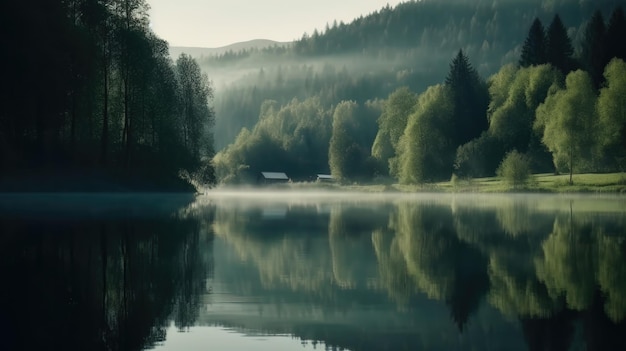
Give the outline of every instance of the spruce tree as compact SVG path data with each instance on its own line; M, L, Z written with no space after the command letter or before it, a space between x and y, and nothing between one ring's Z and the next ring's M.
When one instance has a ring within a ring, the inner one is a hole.
M612 14L607 29L606 45L607 51L607 60L611 60L613 58L619 58L626 61L626 42L624 39L624 33L626 33L626 19L622 7L617 7Z
M525 67L542 64L546 63L546 37L545 30L541 22L538 18L535 18L529 30L528 35L523 44L521 56L519 62L519 66Z
M603 81L603 73L605 65L608 63L606 52L606 33L604 21L602 14L598 11L596 11L586 26L584 33L584 38L582 44L582 50L580 60L583 69L590 73L595 89L599 88Z
M489 101L489 97L487 87L469 61L461 49L452 61L450 65L450 70L446 78L445 84L451 91L454 104L454 108L451 137L454 146L459 146L479 136L482 132L488 128L488 122L486 117L486 113Z
M547 47L546 51L547 55L547 62L558 68L566 76L573 68L573 63L572 56L574 52L571 42L566 29L557 13L554 17L547 31Z

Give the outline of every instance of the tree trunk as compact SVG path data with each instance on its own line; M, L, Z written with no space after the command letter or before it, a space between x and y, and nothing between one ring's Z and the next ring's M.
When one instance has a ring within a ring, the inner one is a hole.
M106 67L106 63L105 62L104 75L104 92L103 115L103 120L101 142L101 161L103 165L106 165L107 161L108 133L108 71Z
M72 95L71 117L70 136L70 150L72 157L75 157L75 140L76 118L76 93L74 90L71 95Z
M102 165L106 165L107 161L108 134L108 72L107 43L106 38L103 44L103 91L103 118L101 140L101 161Z

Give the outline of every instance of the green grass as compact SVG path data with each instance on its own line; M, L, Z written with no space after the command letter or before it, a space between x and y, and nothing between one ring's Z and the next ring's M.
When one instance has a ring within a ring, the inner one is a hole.
M569 184L569 175L539 174L532 175L527 185L515 189L497 177L479 178L467 181L470 185L464 186L462 185L451 191L502 192L545 192L568 193L585 193L589 192L596 193L626 193L626 174L622 173L587 173L573 175L573 184ZM448 182L437 183L445 186Z
M584 174L573 174L573 184L569 185L569 174L556 175L552 174L538 174L532 175L527 185L515 188L509 185L498 177L491 177L467 179L458 178L451 181L414 185L391 184L387 185L376 184L366 185L333 185L329 187L349 191L370 192L374 193L381 192L430 192L469 193L475 192L484 193L512 193L516 192L525 193L617 193L626 194L626 173L588 173Z

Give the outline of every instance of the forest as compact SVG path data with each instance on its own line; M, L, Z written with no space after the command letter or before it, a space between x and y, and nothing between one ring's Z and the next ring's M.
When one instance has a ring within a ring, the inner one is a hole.
M3 37L5 77L0 93L0 187L1 191L192 190L199 185L251 183L261 171L284 171L295 181L307 181L319 173L330 173L341 182L393 182L417 184L460 177L492 176L515 159L534 172L596 172L623 171L626 160L624 97L625 43L619 36L626 31L623 8L618 0L572 2L563 0L496 1L443 0L410 1L386 7L348 23L334 22L291 43L203 57L169 56L169 45L150 30L147 0L71 0L54 2L39 0L26 4L13 1L0 15L0 28L10 35Z
M4 78L0 93L2 108L0 112L0 188L4 191L25 190L30 191L73 190L86 191L133 190L194 191L191 182L214 183L214 173L210 161L214 154L212 130L215 115L210 103L213 96L213 87L194 59L184 54L174 60L170 59L168 43L155 35L149 27L148 6L146 0L79 0L57 1L38 0L30 2L9 2L0 14L0 27L5 34L2 39Z
M624 170L626 151L626 116L624 112L625 43L618 38L626 26L623 9L617 1L504 1L500 2L451 0L445 1L410 1L363 16L350 23L333 23L288 45L226 53L198 59L201 67L215 78L216 155L213 160L218 181L229 184L252 183L260 171L284 171L295 181L305 181L317 173L330 173L341 182L394 182L418 184L449 179L453 176L466 177L494 176L506 156L517 155L535 173L607 172Z

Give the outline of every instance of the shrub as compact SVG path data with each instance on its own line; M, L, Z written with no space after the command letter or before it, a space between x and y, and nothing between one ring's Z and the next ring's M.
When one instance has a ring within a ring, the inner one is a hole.
M527 184L531 174L530 169L530 161L528 157L514 150L508 153L507 153L497 170L497 175L502 178L507 183L515 188L521 187Z
M450 180L450 183L453 189L455 189L457 188L459 184L459 180L457 175L453 173Z

